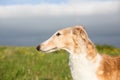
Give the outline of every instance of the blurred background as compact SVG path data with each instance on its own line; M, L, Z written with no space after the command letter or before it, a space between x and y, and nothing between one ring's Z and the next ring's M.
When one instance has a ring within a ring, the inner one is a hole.
M49 38L53 33L60 29L67 27L78 25L84 25L88 33L90 38L94 43L99 44L105 44L112 45L118 47L120 47L120 1L118 0L0 0L0 45L19 46L35 46Z

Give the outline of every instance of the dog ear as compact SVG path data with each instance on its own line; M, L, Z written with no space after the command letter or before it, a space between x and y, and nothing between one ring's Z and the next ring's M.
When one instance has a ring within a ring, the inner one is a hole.
M80 42L79 42L81 37L83 41L84 40L87 50L87 52L88 53L87 56L89 59L93 59L95 57L96 54L96 50L94 44L90 41L86 32L85 30L84 27L82 27L80 26L80 27L74 27L72 31L73 32L74 38L73 39L74 39L74 41L78 46ZM79 47L79 46L78 47Z
M82 26L73 28L73 31L72 31L74 35L75 35L82 38L85 42L87 38L87 34L84 30L84 27L80 27Z

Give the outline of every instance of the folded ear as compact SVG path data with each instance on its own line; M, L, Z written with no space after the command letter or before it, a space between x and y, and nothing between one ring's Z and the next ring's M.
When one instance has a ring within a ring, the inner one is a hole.
M96 54L96 50L94 44L90 41L92 40L89 40L88 36L84 28L85 27L79 26L78 27L74 27L72 31L74 36L74 42L76 42L76 44L82 43L79 41L84 40L87 51L88 54L87 55L89 59L93 59L94 58ZM82 46L83 46L83 45L82 44Z
M82 38L85 42L88 37L86 32L84 28L85 27L79 26L78 27L74 27L72 33L73 31L73 34L80 38Z

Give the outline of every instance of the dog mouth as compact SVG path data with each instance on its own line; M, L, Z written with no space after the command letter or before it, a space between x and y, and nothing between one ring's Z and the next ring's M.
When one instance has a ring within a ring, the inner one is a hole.
M55 47L47 50L40 50L43 52L48 53L56 51L56 50L59 48Z

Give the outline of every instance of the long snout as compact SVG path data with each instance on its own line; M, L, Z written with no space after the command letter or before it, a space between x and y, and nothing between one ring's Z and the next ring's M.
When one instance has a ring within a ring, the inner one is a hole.
M56 44L54 40L56 38L52 37L42 43L40 44L36 47L37 51L46 52L44 53L51 52L52 52L56 50L57 48Z

